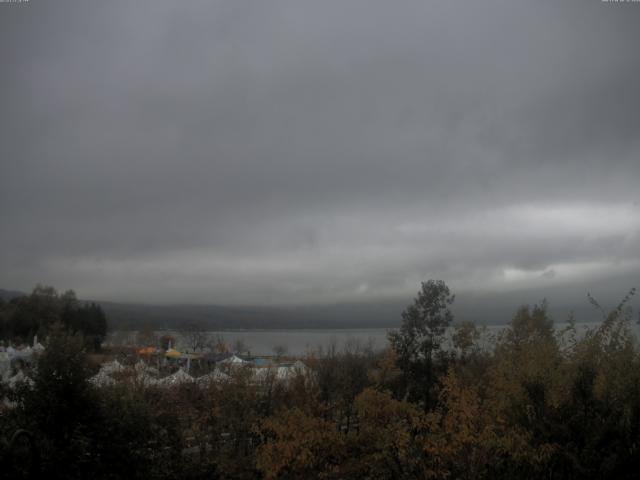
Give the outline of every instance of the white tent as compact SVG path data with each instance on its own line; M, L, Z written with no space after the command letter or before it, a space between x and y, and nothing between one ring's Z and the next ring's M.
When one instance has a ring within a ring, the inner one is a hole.
M236 355L232 355L232 356L225 359L218 363L230 365L237 366L248 363L244 360Z
M284 382L288 381L296 373L290 365L283 366L275 366L256 368L253 369L253 382L260 383L272 380Z
M0 351L0 379L8 378L11 372L11 359L9 356L8 352L4 351Z
M165 386L173 386L193 382L194 378L190 375L185 372L181 367L178 371L171 375L161 379L157 381L158 385Z
M153 376L157 376L159 373L158 369L151 367L144 362L143 360L139 360L134 366L134 371L135 369L136 374L145 374Z
M30 359L33 354L33 350L28 346L21 349L17 349L9 346L6 350L10 358L26 359Z
M10 388L15 388L18 384L22 383L26 383L27 385L31 387L34 385L34 381L23 373L24 372L20 371L15 375L9 378L8 383Z
M298 360L293 364L292 368L296 373L304 376L308 374L310 370L309 369L302 361Z
M262 367L260 368L253 368L253 376L252 380L257 383L265 382L276 375L276 370L270 367Z
M225 381L229 380L230 376L218 370L215 370L207 374L197 378L196 380L199 386L205 387L215 383L225 382Z
M123 365L119 363L117 359L116 359L111 362L106 363L101 366L100 371L102 373L109 375L113 373L125 371L123 370L125 369Z
M157 378L160 372L155 368L148 366L144 361L140 360L133 366L134 378L135 382L144 386L148 386L153 385L158 383Z
M135 373L137 374L133 378L134 382L145 387L158 384L159 380L153 376L150 375L146 372Z
M107 373L101 370L97 374L90 378L89 381L91 383L96 387L111 386L116 383L114 379Z
M297 375L301 375L304 376L308 374L309 370L303 362L297 361L292 364L281 364L275 367L259 368L254 369L254 380L257 382L265 381L271 376L278 381L287 382Z
M276 379L280 381L286 381L290 378L288 377L295 375L295 372L292 371L292 367L288 366L280 366L277 368L276 375Z

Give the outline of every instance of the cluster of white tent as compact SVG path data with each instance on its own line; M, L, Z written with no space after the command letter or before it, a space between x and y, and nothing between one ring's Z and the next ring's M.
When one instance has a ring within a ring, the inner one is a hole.
M271 377L277 381L287 382L293 377L297 375L308 375L308 368L301 361L297 361L291 364L286 364L269 367L254 368L253 371L255 380L259 382L262 381L266 381Z
M204 387L214 384L228 381L231 377L219 368L199 377L193 377L181 367L173 374L160 378L158 369L151 367L141 360L131 367L123 366L117 359L102 365L98 373L90 379L91 383L99 387L115 385L118 378L126 378L138 385L168 387L191 383ZM230 371L239 368L246 368L250 371L253 383L261 383L271 379L287 383L294 375L304 375L308 374L308 369L301 361L285 364L256 367L253 364L234 355L220 362L221 367Z
M36 335L32 346L15 347L11 346L0 346L0 381L4 381L12 387L20 381L33 382L21 371L17 371L19 372L11 377L11 373L16 362L21 361L27 363L31 363L35 355L44 351L45 347L38 341Z
M135 383L145 386L153 385L158 382L159 370L148 365L144 361L140 360L131 367L124 367L117 359L110 362L103 364L97 374L90 378L90 382L98 387L116 385L116 378L118 375L125 376L130 379Z
M300 361L289 363L261 366L257 366L254 362L245 360L235 355L218 362L217 367L209 373L195 378L181 367L172 374L161 378L159 370L140 360L132 366L126 366L120 363L117 359L103 364L97 374L90 378L90 382L97 387L113 386L119 381L125 379L141 386L153 386L168 387L190 383L194 383L202 387L225 382L231 378L229 374L240 369L247 369L251 377L251 381L257 384L269 381L287 382L296 375L308 375L309 369ZM44 350L41 344L34 342L34 346L21 349L16 349L11 347L0 349L0 380L13 389L22 382L33 386L33 380L26 375L23 370L19 370L15 375L11 376L11 361L17 358L24 359L30 359L33 354Z
M12 346L4 347L0 347L0 353L6 354L2 357L11 358L31 358L35 353L39 353L44 351L45 347L40 343L36 340L33 346L26 346L22 348L17 348Z
M24 383L30 386L34 386L34 381L29 377L21 370L14 375L8 378L6 382L11 389L13 389L20 384Z

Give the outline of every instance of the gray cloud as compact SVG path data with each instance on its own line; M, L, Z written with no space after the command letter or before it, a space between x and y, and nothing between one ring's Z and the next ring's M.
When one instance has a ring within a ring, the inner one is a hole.
M192 0L185 2L32 2L2 5L0 19L0 202L0 285L28 289L38 280L76 289L82 296L110 299L236 303L314 303L403 298L414 293L420 280L441 276L461 291L480 292L553 287L558 292L585 281L611 286L611 277L640 278L640 212L637 182L640 177L640 91L637 85L640 5L576 1L545 3L493 1L473 2L216 2Z

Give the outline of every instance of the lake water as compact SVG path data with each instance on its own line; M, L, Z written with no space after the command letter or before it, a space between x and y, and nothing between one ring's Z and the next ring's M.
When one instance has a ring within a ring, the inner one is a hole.
M207 332L208 337L214 339L220 335L226 344L232 347L241 341L245 346L245 350L254 355L272 355L276 347L281 347L290 355L301 356L321 348L325 350L334 345L339 352L347 346L370 346L376 351L384 348L388 345L387 334L390 329L378 328L364 328L362 329L297 329L275 330L232 330ZM135 344L137 332L114 332L106 342L117 344ZM500 324L486 327L479 343L488 348L492 340L505 326ZM174 331L155 332L159 336L167 333L176 338L176 348L180 350L188 349L182 334ZM579 333L583 332L587 329L596 327L599 323L580 323L576 325ZM636 335L640 334L640 328L634 322L631 327ZM556 331L565 328L566 323L555 323ZM450 341L446 341L445 348L450 345Z
M276 347L283 348L288 355L302 356L310 352L329 348L334 344L338 350L342 350L348 345L369 345L376 350L383 349L387 344L387 329L372 328L370 329L314 329L258 330L238 330L210 331L206 333L209 338L215 340L219 335L230 348L241 341L245 346L245 352L249 351L252 355L272 355ZM137 332L115 332L107 338L107 343L118 344L136 344ZM176 339L175 348L182 351L188 349L186 341L181 332L173 331L157 331L156 336L168 334Z

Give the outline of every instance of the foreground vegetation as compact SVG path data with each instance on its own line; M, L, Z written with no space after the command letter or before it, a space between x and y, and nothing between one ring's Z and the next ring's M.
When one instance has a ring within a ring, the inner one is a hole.
M377 353L354 343L339 352L334 349L320 351L305 360L314 375L295 377L286 384L273 381L255 384L241 367L226 381L203 390L191 384L165 389L126 384L96 389L87 381L95 369L87 362L87 341L69 325L51 324L46 351L39 357L32 384L1 392L14 403L0 415L2 432L28 429L38 445L39 467L50 478L267 478L387 479L566 478L636 478L640 467L640 351L631 331L631 311L626 307L634 290L594 329L580 335L574 323L557 332L544 304L518 308L510 324L487 347L473 323L454 324L453 348L443 349L447 327L454 321L449 308L454 299L443 281L425 282L415 301L404 311L401 328L390 334L390 349ZM31 457L12 458L4 449L5 470L17 475Z

